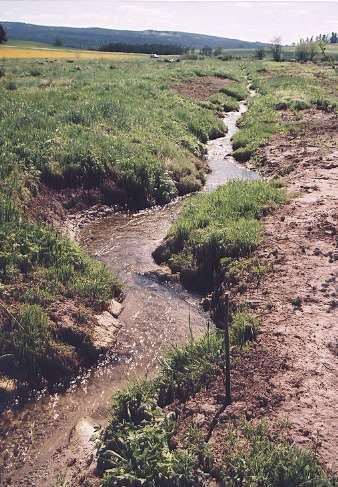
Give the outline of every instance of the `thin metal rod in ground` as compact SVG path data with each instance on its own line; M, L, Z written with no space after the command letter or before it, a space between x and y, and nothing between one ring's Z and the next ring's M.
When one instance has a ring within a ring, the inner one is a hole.
M225 293L224 296L224 345L225 361L224 365L225 371L224 369L225 391L225 404L227 405L231 404L231 383L230 360L230 349L229 326L229 293Z

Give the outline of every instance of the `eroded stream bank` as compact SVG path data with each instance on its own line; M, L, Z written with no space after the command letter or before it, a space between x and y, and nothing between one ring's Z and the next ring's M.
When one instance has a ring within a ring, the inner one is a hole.
M75 380L69 390L61 394L48 395L32 400L21 412L8 414L4 443L3 462L5 467L3 486L10 480L12 485L29 486L54 486L59 479L74 482L80 482L82 473L93 465L93 446L89 439L98 427L107 421L111 393L132 377L142 377L153 371L164 348L186 341L192 332L195 337L208 327L208 317L199 306L199 297L188 293L177 283L167 280L161 269L152 261L151 254L162 240L180 211L181 201L179 200L162 208L152 209L133 215L117 214L87 223L79 229L79 239L92 255L96 256L119 275L124 284L126 297L120 319L122 325L113 354L97 367ZM207 180L206 190L211 190L231 179L254 179L257 175L235 163L231 155L231 138L236 131L236 120L247 110L244 101L240 106L240 111L227 113L224 120L228 128L227 136L208 143L208 162L212 171Z

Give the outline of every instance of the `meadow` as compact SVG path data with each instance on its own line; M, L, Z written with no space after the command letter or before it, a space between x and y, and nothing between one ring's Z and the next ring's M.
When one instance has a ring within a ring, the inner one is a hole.
M161 363L159 374L152 380L131 385L114 396L110 422L103 435L98 455L98 468L106 487L115 485L136 486L181 486L208 485L216 479L219 485L234 486L249 485L262 487L296 485L334 486L335 482L322 468L314 454L285 440L282 425L276 425L276 432L263 422L237 421L233 424L228 417L222 424L222 444L210 445L199 428L184 417L184 404L223 373L224 353L222 336L217 332L209 332L203 337L168 352ZM184 204L180 215L169 231L167 239L154 253L155 261L167 263L173 272L179 273L184 286L204 294L216 290L218 286L236 283L244 276L244 280L261 277L268 269L251 254L260 244L263 217L287 201L289 197L279 181L231 182L211 193L200 193L189 198ZM250 160L259 167L259 149L273 134L295 130L292 124L282 124L281 114L283 110L291 110L296 119L299 110L313 109L334 112L337 105L336 74L331 66L293 63L266 61L240 62L244 73L258 94L249 101L249 109L239 122L240 129L234 136L235 157L240 161ZM244 353L259 332L259 318L246 309L236 309L230 320L230 355ZM235 100L243 98L242 86L222 89L223 93ZM191 425L182 434L182 424L185 420ZM187 410L193 412L189 403Z
M108 308L110 298L122 299L122 284L104 266L91 258L76 244L63 236L51 226L38 221L33 210L37 196L47 190L41 215L54 198L62 200L65 213L78 204L104 203L134 210L167 203L177 196L201 190L207 169L204 158L207 140L224 134L225 129L219 116L219 111L237 109L240 100L247 98L247 81L259 92L248 103L249 109L239 123L240 129L234 138L235 156L240 161L251 159L259 166L258 148L276 132L293 129L281 124L281 110L291 109L294 113L311 107L326 111L337 110L336 72L329 66L268 61L227 61L211 58L174 62L154 61L142 56L124 58L113 54L108 58L77 59L73 52L61 50L59 60L53 50L35 49L23 46L21 54L34 50L34 59L13 58L19 48L10 51L12 57L0 61L0 339L0 372L20 383L38 385L70 377L94 355L91 340L94 315ZM172 349L161 362L159 374L151 380L131 385L114 396L110 423L103 434L98 456L98 466L105 486L194 486L212 471L224 485L258 485L262 486L301 485L329 486L333 484L314 456L271 434L266 425L244 422L229 430L222 452L222 461L215 466L212 454L197 428L190 430L182 443L175 447L175 431L179 418L168 410L168 405L186 402L221 373L224 361L223 338L218 332L211 332L185 346ZM156 256L181 275L184 284L207 293L224 280L236 280L243 271L259 275L267 270L250 255L260 242L262 216L286 201L286 193L276 181L233 182L210 194L198 194L186 200L182 212ZM259 332L259 319L246 309L240 309L232 315L231 352L242 353ZM182 88L207 76L222 81L217 92L200 99L182 94ZM59 328L64 319L67 327Z
M209 60L201 64L191 62L168 64L140 60L129 63L116 63L97 61L78 63L33 61L8 61L2 64L0 87L2 99L1 133L4 140L2 157L8 162L2 164L3 171L8 171L8 176L21 166L25 168L26 177L36 181L38 171L38 179L57 189L71 187L102 188L109 194L109 188L105 188L105 182L115 183L122 191L129 205L139 208L168 201L178 193L185 191L185 180L189 190L200 189L204 176L198 160L204 153L203 143L210 138L218 136L224 132L221 121L215 116L217 107L208 106L208 110L195 101L182 97L170 90L170 85L177 81L209 74L226 78L227 74L240 76L240 69L235 63L226 66L219 61Z
M280 115L283 110L291 109L295 112L313 107L326 111L336 111L338 104L338 86L336 70L326 65L292 63L264 61L247 64L247 75L251 82L252 87L258 91L259 96L254 97L249 100L249 109L239 122L240 131L236 133L233 139L234 156L239 162L244 162L253 157L259 165L256 150L274 133L287 130L286 125L281 123Z
M96 53L84 53L92 56L91 60L67 59L3 59L0 64L0 95L2 99L0 125L0 223L1 243L2 329L0 337L0 354L20 356L16 363L6 362L1 368L15 378L21 378L22 364L33 363L33 370L26 369L25 380L42 376L46 353L62 362L66 350L71 368L82 361L80 348L66 342L52 330L55 326L50 310L53 303L62 299L73 300L89 314L106 307L111 297L121 297L121 286L115 278L51 228L35 221L31 203L43 187L60 198L68 211L75 204L104 203L134 210L168 202L177 196L196 191L203 186L207 169L204 160L206 141L223 134L225 130L218 112L238 109L239 101L247 96L247 79L257 90L259 95L249 100L249 109L239 123L241 129L234 137L235 157L241 161L256 157L257 148L274 133L288 129L280 123L280 111L289 107L295 111L313 106L325 110L335 110L337 95L334 69L324 65L291 63L227 61L210 58L169 63L140 56L123 60L111 53L109 59L95 59ZM215 205L228 211L228 192L235 191L241 199L246 189L232 186L215 192L215 196L202 195L192 200L170 234L172 244L164 258L181 275L186 284L204 282L204 291L210 289L220 276L228 272L228 258L235 255L240 259L259 243L259 211L254 215L239 214L226 221L215 209ZM206 76L219 80L218 88L201 99L185 94L182 88L202 80ZM268 197L264 204L273 205L282 198L279 188L259 187L254 198ZM13 343L12 336L23 306L28 325ZM74 324L81 336L80 347L90 339L90 325L84 327L79 316ZM16 49L30 50L43 57L46 50L17 45ZM44 336L40 348L31 347L33 336ZM196 213L196 225L188 222L189 211ZM207 275L203 267L212 265L213 271ZM33 327L28 316L38 316L36 322ZM60 56L70 51L59 49ZM208 213L216 215L211 223ZM47 208L50 201L43 201Z
M165 244L153 253L158 262L166 262L174 272L178 272L185 286L205 293L211 291L223 278L232 279L228 269L235 265L233 261L249 256L259 243L260 229L259 217L261 213L285 201L285 196L276 183L233 183L217 190L211 194L201 194L189 200L185 205L182 213L169 232ZM284 123L281 118L283 111L289 109L295 114L302 110L313 108L327 112L337 111L338 101L338 85L336 71L330 65L307 63L274 62L265 60L242 63L242 69L252 88L256 90L257 95L248 99L248 110L238 122L239 131L233 137L233 156L241 163L249 161L259 169L260 161L258 149L274 134L294 130L293 125ZM246 96L239 87L221 90L236 100Z

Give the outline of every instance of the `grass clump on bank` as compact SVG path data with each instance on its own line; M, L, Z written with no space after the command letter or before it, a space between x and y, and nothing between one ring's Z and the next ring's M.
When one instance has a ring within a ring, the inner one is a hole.
M0 362L0 371L9 377L21 381L25 381L37 384L42 380L50 381L63 375L69 375L72 368L78 369L79 361L86 358L77 356L81 351L60 338L57 331L57 319L53 310L53 302L62 307L65 300L74 302L75 306L86 306L92 315L105 307L111 298L119 298L121 294L121 286L117 279L100 263L91 259L80 247L57 233L52 228L24 220L11 204L3 204L0 214L0 285L2 293L0 323L0 356L6 356ZM90 341L91 329L80 330L84 340ZM78 344L81 349L81 339Z
M277 487L308 484L324 487L330 487L334 485L311 453L291 445L262 423L254 424L246 421L226 427L226 436L217 440L217 453L222 452L221 461L214 462L213 445L205 442L203 431L192 425L188 426L178 444L175 437L180 418L170 406L173 402L183 402L207 385L218 374L222 374L223 354L223 339L221 333L213 332L196 341L168 353L162 363L159 375L150 381L141 381L116 394L113 399L111 420L103 435L98 454L98 472L103 476L102 485L106 487L118 486L131 487L188 487L208 485L208 481L217 479L220 485L238 487L244 485L267 487ZM243 313L237 313L232 326L244 317ZM247 313L246 320L253 319ZM196 385L191 390L191 381Z
M183 282L186 286L206 293L213 288L226 273L229 266L235 259L239 259L250 254L258 245L260 239L261 225L258 219L274 207L285 201L285 193L276 182L259 181L249 182L238 181L229 183L213 192L200 194L187 201L180 216L169 232L166 242L154 252L154 257L159 262L166 262L174 272L179 272Z
M112 419L103 436L103 443L98 454L98 471L104 474L103 485L107 487L118 485L133 487L142 485L152 487L163 485L172 486L195 486L197 481L196 470L199 464L199 453L192 442L186 449L175 449L171 443L175 428L176 415L163 409L176 400L184 401L203 387L206 386L220 367L222 355L222 340L220 335L211 333L181 348L176 348L164 357L159 375L152 381L137 383L118 393L113 399Z
M235 312L232 320L230 332L231 332L231 344L236 345L242 348L248 344L256 339L258 333L259 325L259 321L253 314L246 310Z
M301 449L282 440L280 431L274 431L263 422L253 424L245 421L238 425L232 425L227 431L224 441L224 453L220 476L222 485L232 487L245 485L265 487L277 487L309 485L319 487L333 487L336 483L331 480L319 463L314 454L306 450Z

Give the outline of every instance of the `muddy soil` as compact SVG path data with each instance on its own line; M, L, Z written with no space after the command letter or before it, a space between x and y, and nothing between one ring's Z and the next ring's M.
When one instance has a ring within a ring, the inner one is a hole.
M285 121L296 123L296 135L277 135L260 151L263 162L261 171L268 176L279 176L295 196L290 202L264 219L264 238L257 255L271 270L260 283L243 283L231 291L233 304L249 306L261 319L261 332L255 345L248 352L236 354L233 360L233 404L225 410L209 441L220 462L222 441L227 421L244 417L248 419L288 420L288 437L299 446L312 448L329 470L338 473L338 349L337 279L338 275L338 121L336 115L310 110L295 118L288 114L284 115ZM202 392L184 406L178 433L178 439L192 421L207 432L211 417L220 407L220 398L224 388L222 381L219 377L206 392Z
M72 217L66 224L73 234L86 246L90 253L104 262L119 275L124 284L126 296L123 310L119 317L122 327L119 333L116 345L97 367L86 371L75 378L68 390L57 394L37 393L27 405L16 410L6 411L1 423L0 485L31 486L44 487L57 485L57 481L68 481L72 486L82 484L86 474L86 485L93 485L98 481L88 473L95 469L94 442L90 440L106 423L109 416L109 406L112 393L131 379L154 373L160 356L165 348L187 341L191 334L196 336L207 329L209 318L199 306L200 297L187 293L168 273L153 262L151 254L163 239L180 211L182 200L178 200L162 208L155 208L135 214L114 214L101 208L88 210ZM227 135L219 141L210 141L208 163L211 169L211 189L231 179L256 177L253 173L236 164L228 154L231 150L230 138L237 129L234 121L247 109L243 102L239 113L227 114L225 122L229 127Z

